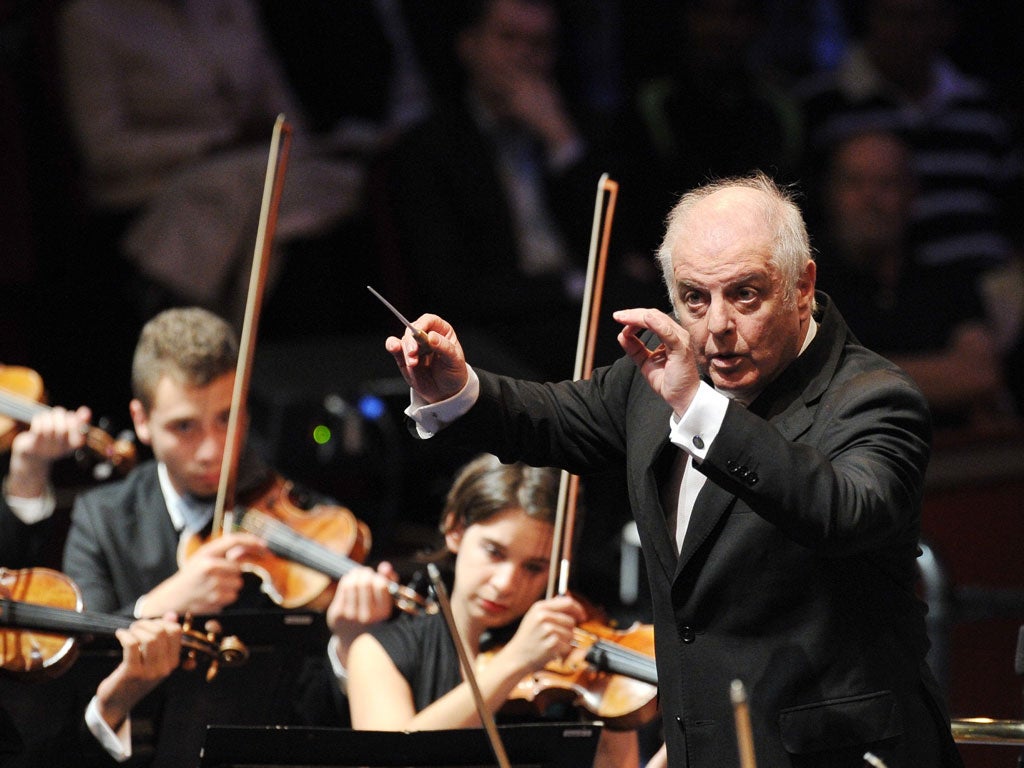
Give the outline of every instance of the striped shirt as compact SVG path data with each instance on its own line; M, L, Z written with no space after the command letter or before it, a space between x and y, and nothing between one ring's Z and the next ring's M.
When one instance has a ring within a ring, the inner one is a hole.
M983 82L964 76L947 60L936 61L931 94L920 102L911 102L879 73L862 47L852 46L836 71L815 75L797 86L796 93L804 118L807 161L812 174L824 169L829 150L845 137L868 130L886 130L899 135L911 148L919 189L913 206L911 237L917 262L928 267L967 261L983 267L998 265L1008 258L1011 248L1006 226L1010 191L1022 178L1020 148L1014 146L1009 123L1002 115L992 92Z

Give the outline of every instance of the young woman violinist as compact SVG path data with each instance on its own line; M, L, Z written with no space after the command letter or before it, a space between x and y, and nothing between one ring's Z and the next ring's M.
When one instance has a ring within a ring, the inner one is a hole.
M499 711L519 681L553 660L569 655L574 627L585 619L584 607L569 595L539 600L547 584L559 476L554 471L518 464L502 465L495 456L484 455L469 463L458 475L448 495L441 526L447 548L455 556L451 606L456 625L474 657L492 647L497 648L477 675L481 695L492 712ZM372 629L354 640L347 657L348 691L353 728L373 730L421 730L481 727L470 685L462 679L458 657L442 614L400 618ZM633 767L639 764L636 733L603 731L595 766Z

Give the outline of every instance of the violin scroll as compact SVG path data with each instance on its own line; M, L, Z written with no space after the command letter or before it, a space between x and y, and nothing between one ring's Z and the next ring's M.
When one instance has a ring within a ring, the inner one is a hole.
M432 615L439 612L439 607L436 601L424 597L409 586L393 583L389 588L389 592L396 607L402 612L413 615L422 614Z
M205 622L203 631L193 630L191 616L186 616L182 625L182 645L184 657L182 661L182 668L190 672L197 667L200 653L210 660L206 675L206 681L212 681L221 666L228 667L242 666L249 659L249 652L245 645L234 636L221 637L222 629L220 623L212 619Z
M134 440L125 434L114 437L102 428L89 426L86 432L86 448L103 461L95 470L100 479L112 472L120 476L124 475L136 465L136 446Z

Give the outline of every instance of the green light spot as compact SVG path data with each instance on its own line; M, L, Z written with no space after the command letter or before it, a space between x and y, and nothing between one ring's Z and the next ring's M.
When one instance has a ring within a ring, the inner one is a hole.
M314 441L319 445L323 445L329 442L332 436L330 428L325 425L317 425L313 430L312 436Z

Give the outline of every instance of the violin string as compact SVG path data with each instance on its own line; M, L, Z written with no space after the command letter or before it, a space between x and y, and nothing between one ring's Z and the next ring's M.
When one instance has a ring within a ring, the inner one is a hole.
M0 625L49 633L97 634L114 635L117 629L129 628L133 621L129 618L95 613L81 612L68 608L62 608L6 599L0 601L3 608L0 612ZM188 648L199 650L211 655L216 655L214 643L198 633L190 631L182 634L182 645Z
M279 555L311 568L337 581L359 565L356 561L307 538L287 525L257 510L247 510L239 526L244 530L265 538L271 550ZM418 605L424 604L423 598L413 590L394 582L389 588L389 592L393 598L402 600L404 605L410 603Z
M616 662L623 664L634 664L640 667L645 667L655 663L651 657L636 651L624 648L613 643L608 643L600 640L590 646L597 649L606 657L615 657ZM572 644L577 647L587 647L582 644L576 643Z
M43 631L103 632L112 634L116 629L129 627L132 621L126 617L110 616L77 611L67 608L60 608L10 600L1 600L0 604L5 606L3 613L4 619L0 623L24 627L31 624L43 624L34 628Z
M49 407L16 394L0 391L0 412L20 422L28 423L36 413L47 411Z
M248 510L242 519L241 528L266 539L272 551L307 566L336 580L351 571L358 564L349 558L301 535L284 523L256 510Z
M602 661L608 664L610 671L632 677L640 681L654 684L652 677L656 679L655 660L647 654L610 642L599 639L593 640L597 636L583 630L577 629L574 634L576 638L581 638L585 640L574 639L573 643L574 647L585 647L589 646L600 652Z

